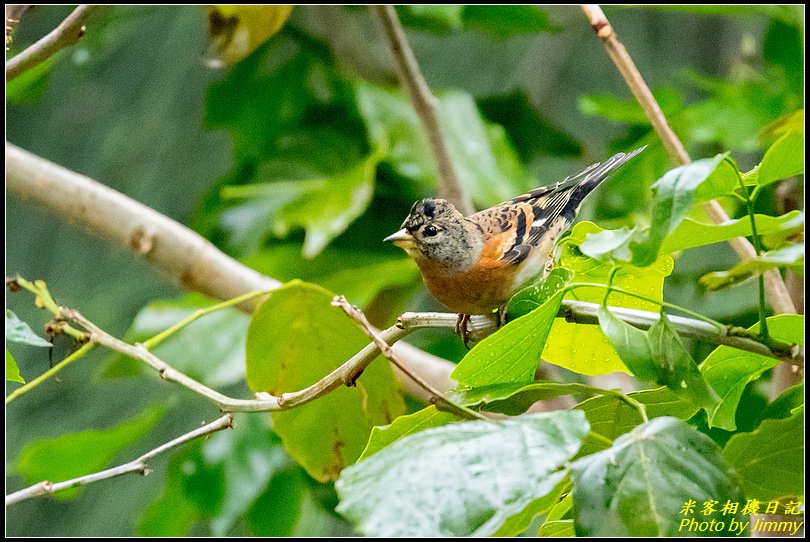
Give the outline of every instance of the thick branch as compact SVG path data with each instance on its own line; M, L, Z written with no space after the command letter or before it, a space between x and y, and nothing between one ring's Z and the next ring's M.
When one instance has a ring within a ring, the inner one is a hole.
M628 52L620 41L599 5L582 5L583 10L595 32L604 43L610 57L623 77L634 96L641 106L656 132L659 136L673 161L680 166L692 162L683 145L668 123L664 115ZM768 300L776 313L795 314L796 310L781 275L775 269L765 273L765 283ZM751 243L742 236L728 241L742 260L748 260L757 253ZM721 223L731 219L717 201L713 200L704 205L707 213L715 223Z
M29 69L41 63L63 48L73 45L79 41L85 32L84 24L91 11L98 6L90 5L80 5L56 28L48 34L6 62L6 82L10 81Z
M185 289L200 292L219 300L227 300L259 290L270 290L280 287L280 282L261 274L231 258L189 228L106 186L7 143L6 148L6 178L9 191L55 212L59 217L75 223L104 240L129 250L136 256L144 259ZM437 388L445 390L453 385L449 376L455 366L449 362L405 343L394 345L394 349L411 368L426 378ZM254 298L238 307L250 313L262 298ZM420 396L421 389L411 385L410 379L403 379L408 391Z
M149 473L147 462L156 456L192 440L232 427L232 418L231 414L226 414L213 422L181 436L150 451L134 460L122 465L62 482L55 483L44 481L6 496L5 502L6 506L41 495L51 494L68 489L81 486L127 474L136 474L145 475Z
M453 166L440 118L437 99L432 93L423 76L405 35L394 6L390 5L374 5L368 7L379 22L395 63L396 71L401 85L406 89L427 133L437 164L441 183L439 193L441 197L451 202L465 215L473 214L474 210L471 199L464 189Z

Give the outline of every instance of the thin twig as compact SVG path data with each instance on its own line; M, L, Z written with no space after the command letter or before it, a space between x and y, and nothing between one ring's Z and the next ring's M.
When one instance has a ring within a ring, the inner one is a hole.
M84 24L91 11L98 6L94 5L80 5L51 32L6 62L6 82L10 81L29 69L41 63L63 48L73 45L81 39L86 29Z
M396 71L401 85L406 89L428 135L431 147L436 159L441 183L438 195L452 203L465 215L473 214L474 210L471 199L465 190L453 166L440 118L437 99L430 90L419 68L393 5L373 5L368 7L379 22L395 63Z
M7 495L5 502L6 506L38 496L55 493L64 490L89 484L127 474L136 474L145 475L149 473L147 462L156 456L192 440L232 427L232 414L226 414L213 422L185 434L146 453L134 460L119 466L58 483L53 483L49 481L43 481L24 489Z
M678 165L689 164L691 160L683 145L668 123L664 115L628 52L618 38L612 26L599 5L581 5L582 9L589 20L592 27L604 44L608 53L660 138L673 161ZM770 270L763 275L769 302L776 313L795 314L796 310L783 279L777 270ZM750 259L757 254L753 246L744 236L729 240L729 243L742 260ZM730 220L729 216L715 199L705 205L706 212L716 224Z
M377 346L383 355L415 382L431 394L431 403L442 409L456 414L462 417L472 419L488 419L481 414L461 405L454 403L416 374L409 370L407 366L401 361L378 331L370 323L360 309L348 302L344 296L335 296L332 302L333 306L340 307Z

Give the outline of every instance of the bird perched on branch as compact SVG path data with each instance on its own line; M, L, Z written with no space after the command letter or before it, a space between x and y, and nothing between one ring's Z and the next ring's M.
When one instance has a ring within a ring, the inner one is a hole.
M466 324L471 314L489 314L497 309L502 323L505 304L512 295L542 273L547 273L553 264L554 247L557 240L571 225L585 197L613 172L642 151L643 147L627 154L619 153L602 163L597 163L550 186L538 188L506 202L465 217L449 201L442 199L422 199L413 205L400 230L384 239L404 249L416 262L426 285L434 297L451 310L459 313L459 331L466 340Z

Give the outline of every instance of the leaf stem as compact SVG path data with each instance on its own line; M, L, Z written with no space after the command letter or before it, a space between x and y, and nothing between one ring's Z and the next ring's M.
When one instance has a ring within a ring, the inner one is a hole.
M199 309L180 321L170 327L140 344L147 349L151 349L169 337L194 321L206 315L219 310L236 305L259 296L268 294L273 290L260 290L258 291L250 292L226 301L207 307Z
M5 402L6 405L10 404L13 400L38 386L46 380L50 378L75 361L83 357L93 349L97 345L92 342L87 342L78 349L63 360L39 376L13 391L6 397Z
M751 234L752 242L757 256L761 255L764 250L761 239L757 231L753 196L739 174L737 175L741 190L744 199L752 230ZM767 308L765 284L763 272L758 272L758 290L759 298L758 307L760 327L759 332L762 341L767 344L769 337L767 322Z

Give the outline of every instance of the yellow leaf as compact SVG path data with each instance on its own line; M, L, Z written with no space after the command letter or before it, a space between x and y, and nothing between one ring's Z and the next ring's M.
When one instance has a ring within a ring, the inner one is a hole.
M207 64L211 67L218 68L233 64L246 57L280 30L292 11L292 5L259 6L251 5L209 5L209 47L206 56Z

